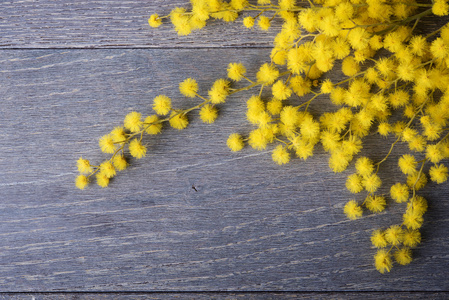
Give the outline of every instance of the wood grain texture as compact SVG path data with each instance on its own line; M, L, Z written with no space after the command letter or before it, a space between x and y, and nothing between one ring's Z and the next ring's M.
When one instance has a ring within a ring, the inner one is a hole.
M272 33L280 28L280 21L274 21L272 29L267 33L244 29L241 20L223 26L223 21L209 20L210 25L200 31L196 31L189 37L178 37L168 20L159 29L152 29L148 24L147 20L151 14L168 15L173 8L180 6L185 7L188 1L182 0L160 0L142 1L128 0L72 1L68 0L46 1L26 0L22 1L2 1L0 8L0 47L5 48L74 48L111 47L115 48L138 47L153 48L157 47L174 48L217 47L260 47L272 45Z
M238 293L232 292L202 292L204 293L192 292L177 293L175 292L163 293L133 292L135 293L125 292L113 292L109 293L15 293L5 293L0 295L0 300L51 300L55 299L60 300L100 300L104 299L131 300L147 299L151 300L180 299L211 300L217 300L221 299L232 300L255 300L278 299L282 300L287 299L312 299L357 300L362 298L367 300L374 299L394 299L423 299L444 300L448 298L448 292L350 292L304 292L300 293L296 292L242 292Z
M258 152L248 148L233 154L225 146L226 137L233 132L247 133L251 128L244 119L245 100L252 92L239 94L220 107L220 117L214 125L202 125L195 113L190 116L191 124L184 132L167 128L163 134L145 140L150 149L147 158L131 162L131 167L117 176L106 190L93 186L84 191L74 188L75 162L81 155L97 163L106 158L98 149L97 139L117 126L128 112L136 110L149 115L153 97L161 93L171 96L176 107L190 107L193 100L180 97L176 87L186 76L197 77L202 94L206 93L212 81L225 74L226 64L237 59L247 65L251 78L266 55L266 49L182 49L150 50L117 49L113 50L0 50L0 129L0 196L0 292L37 291L446 291L449 286L447 263L449 250L447 186L431 185L421 193L430 203L423 231L424 243L414 251L415 259L410 267L395 267L390 274L381 275L373 268L369 237L372 229L400 222L404 206L392 203L386 212L376 215L367 214L360 220L349 222L342 213L342 207L351 195L344 188L345 178L354 168L336 176L327 167L327 155L320 149L307 161L296 160L282 168L272 163L269 150ZM374 134L366 137L364 153L377 161L385 155L388 147L379 147L379 138ZM402 179L394 163L381 169L381 176L386 183ZM309 107L313 115L330 108L328 99L320 98ZM399 146L390 158L394 161L401 152Z
M193 100L180 97L176 87L187 75L198 79L202 93L206 94L210 84L224 74L230 61L243 61L253 78L258 65L267 60L268 47L280 24L276 20L268 33L243 30L240 21L223 27L221 21L212 21L210 26L187 37L178 37L169 24L154 31L147 24L147 17L155 12L166 15L174 6L185 5L186 0L118 1L15 0L1 2L0 10L0 263L0 299L276 299L332 297L336 299L419 298L446 299L449 286L447 263L449 254L448 203L449 187L430 184L421 194L428 199L430 207L423 230L423 244L414 251L415 259L410 267L395 267L390 274L382 275L374 270L369 236L373 229L400 222L404 206L390 203L388 210L380 215L366 214L361 220L349 221L342 214L342 205L351 197L344 187L345 177L355 169L351 166L344 174L332 174L327 165L327 156L321 148L307 161L294 160L289 166L279 167L271 161L270 148L261 152L246 148L240 153L231 153L225 146L226 137L233 132L247 133L251 128L244 119L245 101L252 92L239 94L220 107L220 117L214 125L202 125L196 113L190 115L191 125L182 133L166 127L162 135L145 139L150 151L146 158L131 162L131 167L118 175L106 190L93 185L83 192L74 188L75 160L82 156L98 163L107 157L98 150L98 138L120 124L127 113L136 110L149 115L153 97L161 93L172 97L176 107L190 107ZM377 161L389 150L379 146L379 138L374 134L366 137L364 153ZM404 181L393 163L380 169L383 182ZM328 99L320 98L309 107L314 116L330 108ZM435 20L429 19L421 24L417 31L430 32L435 28ZM234 291L274 291L278 293L238 293ZM390 159L395 161L402 150L398 146ZM284 291L320 291L308 293L281 293ZM223 293L210 293L197 291L219 291ZM347 291L369 291L362 293L351 293ZM87 291L111 293L81 293Z
M162 26L157 29L153 29L148 25L147 20L151 14L168 15L173 8L180 6L185 8L188 0L155 0L147 1L125 0L97 0L93 1L85 0L78 1L62 0L13 0L0 2L0 48L38 48L42 49L53 48L190 48L205 47L209 48L220 47L268 47L272 45L273 37L280 29L282 24L279 18L275 18L269 31L265 32L258 29L248 30L242 26L242 17L231 23L214 20L208 21L208 26L187 36L178 36L168 21ZM421 21L420 27L429 31L436 26L436 19L429 18ZM255 16L256 12L248 14Z

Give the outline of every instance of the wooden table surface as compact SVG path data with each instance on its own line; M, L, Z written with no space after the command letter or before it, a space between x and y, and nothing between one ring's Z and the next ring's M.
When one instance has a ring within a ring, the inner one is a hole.
M378 274L373 265L374 250L369 240L372 230L400 222L404 206L390 203L386 212L377 215L367 214L360 220L350 221L342 214L342 207L351 196L344 186L346 176L354 170L353 164L342 174L334 174L328 167L328 156L319 146L314 156L306 161L295 159L286 166L279 167L271 161L270 149L259 152L248 147L235 154L226 148L226 137L233 132L248 133L252 128L245 120L245 101L253 92L239 93L220 106L220 116L213 125L203 125L196 113L190 115L191 124L184 132L165 127L162 134L145 140L150 150L144 159L131 161L131 166L111 181L110 187L103 189L94 185L82 191L75 188L76 160L81 156L99 162L107 157L98 149L98 138L120 124L126 114L134 110L149 114L153 97L161 93L171 96L176 107L188 108L196 101L180 97L177 86L186 77L196 78L204 95L214 80L225 76L228 62L243 62L252 77L260 64L267 61L270 44L280 24L276 22L269 32L245 31L239 22L225 25L217 21L187 37L178 37L169 24L154 31L148 26L147 19L154 11L163 14L188 1L154 1L108 0L94 1L15 0L0 2L0 292L0 299L145 299L193 298L198 299L277 299L330 297L335 298L446 298L449 287L449 187L432 183L420 193L430 201L422 233L424 242L414 250L414 260L410 266L393 268L389 274ZM376 161L388 152L388 146L379 147L379 136L373 133L366 138L363 153ZM403 180L394 162L402 152L399 146L380 173L384 181ZM329 109L329 100L323 97L309 108L315 116Z

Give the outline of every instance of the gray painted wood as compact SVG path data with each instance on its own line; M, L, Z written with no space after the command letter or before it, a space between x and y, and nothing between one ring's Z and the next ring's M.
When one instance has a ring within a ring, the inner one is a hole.
M162 47L174 48L217 47L260 47L272 45L272 36L280 27L280 21L274 21L269 33L258 30L248 30L242 26L242 18L223 27L223 21L209 20L210 25L200 31L196 31L190 36L179 37L167 19L164 26L154 29L149 26L147 20L151 14L168 15L173 8L180 6L186 7L187 0L159 0L145 1L125 0L77 1L62 0L52 1L39 1L29 0L21 1L2 1L0 8L0 47L5 48L76 48L109 47L119 48L132 47L143 47L147 48Z
M23 294L12 293L0 294L0 299L9 300L27 300L31 299L38 300L80 300L89 299L87 300L108 299L126 300L147 299L155 300L164 299L188 299L209 300L224 299L228 300L241 299L247 299L251 300L258 299L328 299L328 298L338 300L343 299L356 300L363 298L364 299L447 299L449 293L445 292L371 292L367 293L355 292L344 292L346 293L330 292L323 293L317 292L305 292L301 293L293 292L281 292L251 293L219 292L209 293L211 292L199 293L195 292L189 293L147 293L141 292L129 293L117 293L114 292L110 293L21 293Z
M258 29L248 30L242 26L243 17L247 15L254 16L258 13L243 13L241 17L234 22L223 25L223 21L211 20L206 27L187 36L178 36L168 21L162 26L157 29L152 29L147 22L149 16L154 13L161 15L168 15L173 8L180 6L185 7L189 0L156 0L146 1L124 0L73 1L67 0L20 0L1 1L0 10L0 48L107 48L177 48L216 47L266 47L272 45L273 36L278 32L281 26L281 21L277 18L272 22L272 26L267 33ZM430 18L422 21L421 28L435 28L435 20Z
M377 215L366 214L361 220L348 221L342 213L342 207L351 196L344 188L345 177L354 170L353 166L342 174L332 174L327 165L327 156L321 148L307 161L296 160L281 168L271 161L269 150L258 152L247 147L241 153L231 153L225 146L226 137L233 132L247 133L251 128L244 119L245 100L251 92L232 97L220 109L220 118L212 125L202 124L196 114L190 115L191 125L181 132L167 128L163 134L145 140L150 149L148 157L132 162L131 167L117 176L106 190L93 186L84 191L74 188L75 162L81 155L97 163L107 157L98 150L97 139L121 123L127 112L138 110L145 114L151 113L151 99L160 93L170 96L177 107L189 107L193 100L180 97L176 87L187 75L198 79L201 92L206 93L210 83L220 76L224 76L227 63L236 59L247 65L251 77L266 56L266 49L202 49L147 50L117 49L111 50L1 50L0 57L1 132L0 157L0 292L34 291L400 291L446 291L449 285L447 266L449 249L447 187L432 184L422 193L430 203L423 232L424 243L414 251L415 260L409 267L395 267L390 274L380 275L373 267L369 237L372 229L400 222L404 206L392 203L385 213ZM364 153L378 161L389 149L378 147L379 137L371 134L366 140ZM381 170L383 181L402 180L393 163ZM311 105L311 112L316 114L330 108L328 100L324 98ZM394 161L401 152L398 147L391 156Z
M391 204L386 212L379 215L366 214L360 221L347 221L342 213L343 204L351 197L344 187L345 176L355 169L336 175L327 168L327 155L320 149L307 161L296 160L281 168L271 162L269 150L258 152L248 148L237 154L226 149L225 140L231 132L247 133L251 128L244 119L245 100L252 92L234 96L220 108L220 117L214 125L203 125L195 113L190 115L191 125L182 133L166 127L162 135L146 139L150 151L146 158L132 162L131 167L117 176L106 190L93 186L84 191L75 189L76 161L81 155L96 162L106 158L97 147L98 138L119 124L128 112L138 110L145 114L151 113L151 100L161 92L173 98L177 107L190 107L193 100L182 98L177 91L177 84L187 76L197 77L203 95L215 79L224 76L227 64L233 60L245 63L251 77L267 58L268 48L280 23L275 22L268 33L243 30L239 22L224 27L219 21L188 37L178 37L169 24L154 31L145 23L152 12L164 14L185 1L36 1L1 1L0 13L0 183L0 292L31 292L19 294L0 294L0 299L103 299L107 298L136 299L142 298L251 299L334 297L338 298L383 297L446 298L445 293L345 293L351 291L448 291L447 264L449 250L448 229L448 187L431 184L423 193L430 205L423 231L424 243L414 251L415 259L411 266L394 268L390 274L381 275L374 270L369 236L372 229L400 222L403 205ZM364 153L378 161L387 151L387 147L379 149L377 136L371 135L366 140ZM320 291L324 293L253 293L175 293L183 291ZM381 169L383 181L401 180L394 163ZM170 291L174 293L128 294L118 293L97 294L75 293L84 291ZM329 109L328 99L323 98L309 107L315 115ZM434 20L424 22L417 30L432 31ZM395 160L401 152L399 146L390 159ZM124 48L120 49L88 49L84 48Z

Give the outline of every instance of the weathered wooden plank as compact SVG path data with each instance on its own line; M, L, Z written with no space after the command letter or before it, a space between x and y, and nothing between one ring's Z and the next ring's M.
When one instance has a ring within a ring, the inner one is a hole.
M349 221L342 215L342 207L351 195L344 188L345 176L354 169L335 175L328 169L326 156L320 148L314 156L305 162L297 159L285 167L280 167L271 162L269 150L258 152L248 148L236 154L226 150L225 141L230 132L247 132L251 128L244 119L245 100L252 92L233 97L221 107L221 116L214 125L203 125L194 113L189 128L181 132L169 129L157 137L146 139L150 152L146 158L132 162L132 166L114 179L108 189L93 186L84 191L76 190L73 183L75 176L75 160L82 155L97 162L105 158L97 148L97 139L119 124L127 113L135 109L150 114L152 97L160 93L171 96L178 107L189 107L193 100L180 98L176 85L187 76L197 77L202 94L218 76L224 76L227 63L236 59L246 64L251 77L266 54L266 49L124 50L48 50L0 51L0 98L0 154L0 290L4 292L25 291L325 291L445 291L449 285L447 266L449 243L447 220L449 188L431 184L422 193L430 202L423 233L424 243L414 251L415 259L411 266L394 268L390 274L382 275L374 270L369 236L372 229L400 222L403 205L392 204L386 212L379 215L366 214L360 221ZM381 149L376 134L366 138L365 152L378 161L387 151L387 147ZM393 164L381 170L384 181L402 180ZM314 114L329 109L328 101L322 98L309 107ZM395 160L400 152L395 150L391 159Z
M232 23L225 23L216 20L210 21L209 26L188 36L179 37L168 22L157 29L152 29L147 22L149 16L154 13L161 15L167 15L175 6L188 7L189 0L154 0L150 1L118 0L79 1L61 0L56 1L52 0L12 0L2 2L0 6L0 48L126 48L130 47L153 48L185 48L208 47L264 47L271 46L275 34L281 28L281 22L279 18L275 18L269 31L265 32L257 29L248 30L242 26L242 17ZM425 18L421 22L420 28L425 28L426 32L430 32L438 25L438 19L432 18ZM257 12L246 13L242 15L257 15Z
M183 0L174 0L166 1L162 0L142 1L128 0L72 1L60 0L56 1L46 0L37 1L31 0L23 1L2 1L0 8L0 48L54 48L129 47L144 47L148 48L165 47L187 47L191 48L200 47L245 47L249 46L258 47L271 45L273 34L280 26L280 22L273 22L273 28L268 33L246 30L242 25L242 19L224 26L222 21L210 21L211 26L195 32L190 36L179 37L167 20L166 25L153 30L147 23L149 16L154 13L165 15L178 6L189 7L189 1Z
M201 300L205 299L209 300L222 299L230 300L239 299L247 299L251 300L256 299L281 299L320 299L329 298L337 300L342 299L369 299L437 299L447 299L449 293L445 292L346 292L328 292L324 293L316 292L305 292L301 293L295 292L254 292L250 293L246 292L237 293L233 292L202 292L182 293L146 293L142 292L126 293L82 293L10 293L0 294L0 299L15 300L51 300L55 299L62 300L80 300L115 299L119 300L130 299L134 300L139 299L148 299L152 300L165 299L196 299Z

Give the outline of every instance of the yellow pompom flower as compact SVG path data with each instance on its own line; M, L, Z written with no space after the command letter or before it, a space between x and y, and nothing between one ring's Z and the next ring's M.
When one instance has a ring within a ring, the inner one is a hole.
M172 107L171 104L171 99L168 97L164 95L159 95L155 97L153 101L153 109L157 114L161 115L165 115L169 113Z
M350 77L355 75L356 74L360 71L360 67L356 60L351 56L347 56L342 62L342 71L345 75Z
M266 85L270 85L274 83L274 82L279 76L279 72L277 68L273 65L268 63L264 63L260 68L256 75L257 81L262 83Z
M403 131L406 127L406 123L401 121L399 121L393 124L392 130L397 136L401 136Z
M161 132L162 128L162 123L159 122L159 117L156 115L150 115L145 118L144 123L146 127L145 132L152 135L158 134Z
M243 140L240 134L236 133L234 133L230 135L227 140L227 145L230 149L230 150L234 152L239 151L242 149L243 149L244 145Z
M258 24L259 28L265 31L268 31L269 27L270 29L271 23L270 18L269 18L265 16L260 16L258 20Z
M110 179L104 173L100 172L96 174L96 181L99 186L103 188L107 187L109 184Z
M296 148L295 146L296 154L297 156L302 159L305 160L313 155L314 144L312 143L300 143Z
M282 112L283 104L281 100L279 100L273 99L267 103L267 109L270 114L275 115L280 114L281 110Z
M423 172L418 179L418 172L415 173L407 176L407 185L411 188L415 187L415 190L419 190L423 188L427 183L427 178L425 174Z
M432 42L430 47L430 51L434 58L439 59L444 59L448 54L448 48L446 44L445 46L445 43L442 38L437 38Z
M372 161L367 157L361 157L357 159L355 166L357 173L363 176L367 176L373 173L374 169L374 166Z
M369 98L369 91L371 87L365 80L357 79L355 79L350 83L349 88L346 94L345 95L345 103L350 106L353 107L357 107L362 105L366 103Z
M287 53L287 66L290 71L295 74L299 74L304 71L308 68L307 62L309 53L306 52L309 50L306 50L305 47L298 46L300 47L289 49Z
M90 164L89 160L85 159L84 160L81 156L77 161L77 165L78 171L82 174L89 174L93 172L93 169L91 165Z
M403 239L404 232L402 228L398 225L393 225L386 229L385 232L385 237L388 243L392 245L396 246L402 243Z
M364 177L362 183L367 191L371 193L372 193L376 192L381 185L381 179L376 174L372 174Z
M248 140L248 144L253 148L257 150L261 150L265 149L269 141L265 133L262 128L257 128L259 129L252 130L249 135Z
M124 127L132 132L137 132L141 129L142 123L141 118L141 114L137 112L130 112L125 116L124 123Z
M392 262L391 255L386 250L382 249L381 249L374 255L375 265L376 269L381 273L390 272L390 271L392 267Z
M415 105L406 105L406 106L403 111L403 115L408 118L410 119L414 117L415 113L415 109L417 109L413 106ZM404 141L407 141L405 140L407 139L403 138Z
M114 166L113 165L110 161L106 161L100 164L100 172L102 173L109 178L111 178L116 175L116 171Z
M431 162L436 164L444 158L442 151L438 144L434 144L432 145L428 145L426 148L426 158L430 160Z
M209 19L211 10L207 5L208 4L202 1L200 2L196 2L192 7L192 12L194 17L200 20L205 21Z
M402 90L399 89L394 92L390 94L389 95L389 102L393 108L397 108L405 106L409 101L410 100L410 96L409 93L403 90Z
M326 80L325 79L321 85L321 92L325 94L329 94L331 93L333 89L333 85L331 81L332 80L327 79Z
M352 18L352 17L354 13L354 6L349 2L340 2L335 9L335 14L338 20L342 21L346 21Z
M124 156L122 155L116 155L115 157L114 155L113 162L114 166L117 171L122 171L126 169L128 165L128 163Z
M409 229L419 229L422 225L424 221L422 214L421 214L415 210L412 210L408 209L403 215L403 224Z
M320 133L320 126L319 122L314 121L312 117L305 117L303 121L301 122L300 127L300 132L304 138L309 139L313 139L318 137Z
M287 56L287 51L277 48L273 48L270 55L272 62L278 65L284 65L286 64Z
M272 120L271 116L268 112L264 111L260 112L255 118L255 122L260 126L258 127L264 127L268 125L268 124L272 122Z
M418 133L417 131L411 128L407 127L407 129L406 127L402 133L402 140L408 142L412 141L417 135Z
M409 175L412 174L416 173L416 171L417 161L416 161L414 156L413 155L405 154L398 160L398 164L403 174Z
M427 48L428 47L426 38L420 35L416 35L411 38L409 43L410 51L413 54L420 56L424 55L425 51Z
M239 63L230 63L228 66L227 70L228 76L231 79L235 81L239 81L244 78L244 76L246 73L246 69L243 64Z
M290 155L286 148L281 145L279 145L273 150L272 155L272 157L273 161L277 163L278 165L282 165L288 163L290 160Z
M100 146L102 152L111 154L112 152L113 154L116 149L116 145L114 143L112 136L109 134L100 138L99 142L99 146Z
M441 164L439 165L435 165L430 168L429 173L431 180L439 184L444 183L448 178L448 169L445 165Z
M426 144L425 138L422 136L419 135L415 137L409 142L409 148L411 151L415 151L422 152L425 150Z
M243 10L246 6L250 5L249 4L247 0L231 0L230 3L231 7L234 9L239 10Z
M368 196L365 201L365 206L372 212L377 213L381 212L385 209L386 203L386 201L384 197L383 196L379 196L375 195L377 196Z
M112 138L114 143L124 143L126 140L126 135L125 131L123 127L119 126L120 127L115 127L111 132L110 134Z
M299 115L296 107L290 106L285 106L282 110L280 114L280 118L281 122L290 127L295 127L298 122Z
M78 175L75 182L77 188L82 190L87 186L89 182L88 177L87 177L84 175Z
M380 35L373 35L369 40L369 44L372 49L377 50L381 49L384 45L383 40L382 42L383 37Z
M388 77L393 71L395 67L393 60L389 58L379 58L376 63L376 67L380 74L381 74L386 77Z
M162 19L161 18L160 19L158 14L153 14L153 16L152 14L148 20L149 25L154 28L155 28L159 27L162 23Z
M354 136L352 136L353 137L349 137L347 140L343 140L342 145L342 149L344 149L345 153L351 157L357 154L361 151L362 147L362 140Z
M145 156L147 151L147 149L141 142L141 141L136 138L137 139L133 139L129 144L129 151L131 155L132 156L138 159L139 159Z
M358 193L362 191L363 190L362 179L358 174L352 174L348 176L346 182L346 188L352 193Z
M341 145L340 139L341 139L340 135L337 133L327 131L323 131L320 136L320 140L323 147L325 151L333 151L340 147Z
M189 123L188 119L186 114L182 113L172 112L169 121L170 126L176 129L181 130L186 128Z
M294 8L295 6L295 0L279 0L278 4L282 10L289 10Z
M347 92L346 90L340 87L337 87L333 89L330 95L330 98L333 104L337 105L341 105L344 103Z
M383 248L387 246L388 244L388 243L385 238L385 235L383 231L379 229L378 229L374 231L371 236L371 241L374 247L375 246L377 248Z
M199 113L200 117L201 120L205 123L213 123L216 119L218 115L218 109L213 106L209 104L206 104L201 108Z
M272 86L272 93L274 98L278 100L284 100L288 99L291 95L292 94L292 90L281 80L277 80Z
M329 159L329 167L336 173L342 172L343 171L347 168L352 157L347 155L343 150L337 149L339 150L332 151L331 155Z
M449 6L446 0L436 0L434 1L433 2L432 9L432 13L438 16L445 16L449 14Z
M312 85L311 81L303 78L304 77L299 76L295 76L290 79L290 87L293 91L294 93L300 97L310 92L311 90Z
M255 21L253 17L249 16L243 19L243 25L247 28L249 29L253 27L255 23Z
M259 121L259 116L266 112L263 110L259 110L255 108L249 108L247 111L246 116L248 121L252 124L257 125Z
M427 211L428 207L427 201L424 197L420 196L415 196L410 202L407 206L407 211L410 211L416 214L421 215L422 215Z
M316 14L314 9L309 8L309 9L302 9L298 16L298 20L301 25L305 30L309 32L313 32L316 31L315 25L317 22L318 17Z
M374 67L369 67L365 72L364 78L370 83L372 84L378 82L379 78L379 74L378 73Z
M224 103L227 96L228 96L229 92L229 88L230 82L224 79L219 79L214 82L214 83L208 93L211 101L214 104Z
M373 109L378 112L387 112L388 106L387 102L387 98L384 95L380 94L376 94L371 97L369 105L370 108Z
M259 96L253 95L252 95L246 102L248 110L253 110L259 112L261 112L265 110L265 105L264 103Z
M354 220L359 218L362 216L363 212L362 208L359 206L355 200L351 200L347 202L344 207L344 212L347 217L352 220Z
M390 197L398 203L402 203L407 201L409 196L409 189L407 185L399 183L397 183L390 187Z
M383 136L388 136L392 129L390 124L386 122L381 122L378 126L378 133Z
M396 75L401 79L405 81L413 81L415 77L415 68L413 64L411 63L402 63L398 65L396 71Z
M365 28L359 27L357 27L349 31L348 38L348 40L351 45L353 49L358 50L364 49L368 44L369 42L370 35Z
M404 231L403 240L403 245L407 247L416 247L421 241L421 232L420 234L419 230L406 230Z
M318 25L319 28L321 32L325 35L329 37L335 37L339 35L341 28L340 23L337 18L334 14L325 14L320 21Z
M192 27L190 23L190 19L186 14L185 8L177 7L171 11L170 16L172 24L175 26L175 30L177 31L178 35L182 36L187 35L191 33Z
M350 53L350 46L345 39L338 37L332 41L332 49L334 54L337 59L343 59L349 55Z
M440 125L432 123L428 123L430 124L423 124L424 126L424 134L429 141L433 141L439 138L441 133L442 133L442 129Z
M179 84L179 90L181 94L189 98L194 98L197 94L198 89L198 85L195 79L191 78L187 78Z
M410 249L408 248L402 248L394 252L394 257L396 261L397 262L401 265L406 265L411 263L412 259L412 253Z

